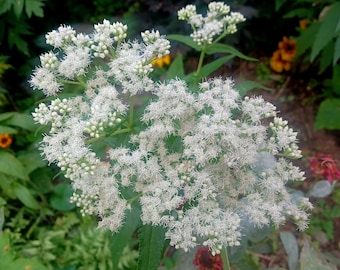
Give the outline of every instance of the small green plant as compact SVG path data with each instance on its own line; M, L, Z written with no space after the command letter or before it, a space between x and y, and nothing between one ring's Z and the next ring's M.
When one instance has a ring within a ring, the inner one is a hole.
M310 226L307 232L313 234L319 231L320 231L324 232L328 240L329 240L333 239L334 235L334 219L340 217L340 208L337 204L331 207L326 203L324 199L320 199L317 203L314 210L314 214L311 218L310 222Z
M43 17L44 13L43 12L44 0L28 0L24 1L6 0L2 0L0 3L0 30L1 28L0 40L3 44L8 42L9 48L16 47L22 54L28 55L29 53L28 43L25 39L25 36L30 35L32 30L29 25L28 21L32 16Z

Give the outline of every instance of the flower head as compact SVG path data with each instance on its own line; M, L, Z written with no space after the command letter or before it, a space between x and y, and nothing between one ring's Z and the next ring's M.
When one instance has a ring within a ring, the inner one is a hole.
M213 256L209 249L206 247L201 247L199 248L198 248L194 258L193 263L194 265L198 266L198 270L221 270L223 269L223 265L221 255L217 254Z
M278 47L281 53L281 58L285 61L291 62L293 59L296 53L296 42L292 39L288 39L287 37L283 37L283 40L279 42Z
M236 25L241 22L245 21L244 16L240 13L236 12L232 12L229 14L230 10L229 6L222 2L211 2L208 6L208 10L206 16L204 17L200 14L196 14L196 7L193 5L188 5L177 12L179 20L185 20L192 26L193 30L191 37L198 45L202 45L211 44L215 38L223 33L224 35L236 33L237 29Z
M282 58L282 54L281 50L276 50L273 54L270 60L270 67L275 71L279 73L280 73L285 70L285 71L289 71L291 68L291 62L289 61L287 61Z
M316 157L312 157L310 160L310 167L312 172L318 175L325 177L330 182L332 182L337 179L340 180L340 171L337 166L336 162L333 158L332 155L328 154L317 153Z
M99 226L117 231L123 223L126 211L134 207L130 202L139 199L141 223L165 227L165 238L170 240L170 245L187 251L195 246L204 246L214 255L219 254L223 247L240 245L242 234L241 221L246 218L255 226L280 225L289 217L293 217L300 229L306 228L308 215L304 198L297 200L284 185L290 181L300 181L304 179L303 173L288 160L301 157L297 144L297 135L282 118L277 116L276 108L261 97L241 97L231 79L213 78L198 84L188 85L186 81L178 79L161 82L155 81L149 76L153 69L151 61L169 54L170 42L157 31L146 31L141 34L142 41L124 41L126 28L122 24L105 22L96 26L93 34L86 36L74 33L71 28L65 27L48 35L48 39L60 51L46 54L41 57L42 67L37 68L31 79L31 85L51 96L60 92L65 84L77 84L82 91L78 96L52 100L45 104L40 104L32 115L37 123L50 126L40 146L47 161L57 165L71 181L76 194L72 200L83 208L82 214L96 214L100 217ZM187 18L194 25L197 42L209 42L224 29L226 21L232 25L243 20L240 16L229 12L229 7L221 2L212 2L204 20L191 5L180 13L182 18ZM142 113L135 119L133 99L142 92L152 91L152 97ZM202 252L198 261L211 263ZM100 147L93 143L100 140ZM103 149L97 153L94 149ZM132 101L128 106L126 100Z
M9 147L12 143L12 139L9 134L0 134L0 148L5 148Z
M274 52L270 60L270 67L275 71L279 73L283 71L289 71L291 68L292 62L296 53L296 42L293 40L283 36L283 40L278 43L278 47L279 49L275 51Z

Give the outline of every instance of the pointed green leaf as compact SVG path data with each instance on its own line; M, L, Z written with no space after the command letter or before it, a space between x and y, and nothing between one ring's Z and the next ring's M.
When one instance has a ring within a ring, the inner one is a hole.
M332 41L328 43L321 52L319 69L319 73L320 73L324 72L327 68L331 66L332 64L334 53L334 42Z
M38 201L36 200L28 188L22 185L17 182L13 182L13 188L17 198L26 206L32 209L40 209Z
M1 113L0 116L0 121L3 121L13 116L16 112L7 112L5 113Z
M320 105L317 112L316 119L314 124L314 128L318 130L322 129L339 130L340 130L340 99L325 99Z
M0 172L11 176L25 180L29 179L28 178L28 175L20 161L13 155L5 151L0 151Z
M296 57L299 57L312 47L315 39L316 33L319 31L320 25L319 21L314 23L312 23L308 28L303 31L297 39L297 46Z
M340 2L337 2L332 5L329 9L329 10L325 16L316 35L316 38L314 44L313 43L310 59L310 61L313 62L318 54L319 54L321 50L323 50L326 45L335 37L336 33L336 28L340 19Z
M10 10L11 6L13 3L13 1L11 0L3 0L1 1L0 2L0 14L2 14Z
M185 74L184 75L183 57L182 55L178 55L171 64L166 74L166 80L172 79L177 77L179 78L183 78Z
M16 0L13 4L14 12L17 18L19 18L21 16L24 5L24 0Z
M34 148L34 149L24 151L18 154L17 159L21 162L24 167L27 174L29 174L38 168L41 168L46 166L47 164L47 162L42 158L38 149Z
M17 132L17 130L13 128L6 126L0 125L0 134L16 134Z
M286 0L275 0L275 11L277 11L285 4Z
M137 270L141 270L150 269L148 270L158 269L159 266L164 245L165 228L158 226L144 225L139 228L139 239L140 243L139 254L138 266Z
M28 17L30 18L32 15L33 14L38 17L43 17L44 15L43 8L44 4L43 1L39 0L25 0L25 11Z
M171 34L166 36L167 39L172 40L178 41L185 44L190 47L198 51L202 50L201 49L201 47L194 42L190 37L182 35L175 34Z
M238 57L245 60L250 61L257 61L257 59L247 56L242 53L233 47L229 45L220 43L209 45L206 51L206 54L211 55L211 54L222 53L227 53Z
M202 78L208 77L208 76L230 60L235 57L232 55L228 55L230 56L225 56L217 59L212 62L207 64L202 67L201 71L196 79L199 80Z
M8 119L3 121L2 123L6 125L19 127L33 132L34 131L35 131L37 127L34 122L33 118L31 115L22 113L16 113L13 113L12 117L8 118Z
M254 81L250 81L246 80L241 82L234 86L236 87L236 88L239 92L241 96L245 96L249 91L256 89L260 89L268 91L272 91L274 90L270 88L263 85L259 83Z
M113 234L110 238L110 247L112 258L113 269L118 269L118 267L119 261L123 252L123 250L129 243L133 234L136 230L140 223L140 210L134 207L133 207L131 211L127 212L126 217L125 223L124 223L122 228L117 232Z

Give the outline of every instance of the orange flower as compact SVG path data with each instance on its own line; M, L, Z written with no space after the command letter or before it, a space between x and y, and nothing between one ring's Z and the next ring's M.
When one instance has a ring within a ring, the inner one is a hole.
M270 60L270 67L275 71L279 73L280 73L284 70L286 71L290 70L291 66L291 62L283 59L281 50L276 50L273 54Z
M309 25L311 21L308 19L306 18L299 21L299 23L300 29L303 30L307 29L308 23Z
M12 138L8 135L10 134L0 134L0 148L6 148L11 145L12 141Z
M171 57L170 55L167 55L163 56L164 57L154 59L151 63L153 66L159 66L157 67L161 68L165 65L169 65L171 61Z
M296 53L296 42L293 40L286 37L283 37L283 41L280 41L278 45L279 49L281 52L281 58L286 61L292 61Z

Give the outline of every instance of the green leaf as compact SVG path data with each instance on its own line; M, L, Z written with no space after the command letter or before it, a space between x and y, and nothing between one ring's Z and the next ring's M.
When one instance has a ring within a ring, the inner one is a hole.
M217 59L203 66L201 70L196 79L199 80L202 78L208 77L208 76L234 57L233 55L228 55L230 56L225 56Z
M0 173L0 187L2 190L2 195L3 195L12 199L16 199L16 196L13 189L12 182L17 180L13 180L13 178L4 174Z
M75 208L75 204L70 202L69 200L73 193L73 191L72 187L68 184L58 184L54 189L52 194L49 199L49 204L50 202L51 207L59 211L66 212L71 210Z
M338 34L337 38L336 38L334 51L333 60L333 65L335 66L338 61L340 58L340 34Z
M18 199L26 206L32 209L36 209L35 210L40 208L38 201L36 200L28 188L22 185L17 182L13 182L13 186L14 192Z
M52 179L53 177L52 172L49 168L45 167L34 170L30 175L31 181L36 185L34 186L39 193L44 194L49 193L52 189L53 188L52 183Z
M11 176L25 180L29 179L28 178L28 175L20 161L17 158L11 154L5 151L0 151L0 172Z
M317 130L323 129L336 130L340 130L340 99L336 99L334 98L332 99L325 99L320 105L317 112L316 119L314 124L314 128Z
M286 0L275 0L275 11L278 11L286 2Z
M5 113L1 113L0 116L0 122L9 118L13 116L16 112L7 112Z
M38 17L43 17L44 15L43 8L42 8L44 5L43 1L39 0L25 0L25 11L28 17L30 18L32 15L33 14Z
M332 87L334 92L340 95L340 63L339 65L335 65L333 68L333 72L331 84Z
M321 270L319 269L326 270L337 270L336 266L332 265L326 261L324 256L323 256L321 252L317 251L311 244L307 237L304 237L303 246L300 257L300 270Z
M19 18L21 16L24 5L24 0L15 0L13 4L14 12L17 18Z
M24 151L24 152L18 154L17 159L21 162L24 167L27 174L29 174L38 168L41 168L47 166L46 161L44 161L40 154L38 149L34 148L34 149Z
M121 256L125 247L130 243L132 235L136 230L140 223L140 210L135 207L132 207L132 210L127 212L125 222L122 228L117 232L110 236L110 248L112 257L113 269L117 269L120 259Z
M11 6L13 3L13 1L11 0L3 0L1 1L0 2L0 14L2 14L10 10Z
M211 55L211 54L222 53L227 53L245 60L250 61L257 61L257 59L247 56L242 53L233 47L229 45L220 43L216 43L216 44L209 45L206 51L206 54Z
M340 2L337 2L332 5L321 23L320 27L316 35L316 37L313 45L312 48L310 59L312 63L323 48L335 37L336 33L335 31L340 18L339 13L340 15Z
M267 87L255 81L251 81L247 80L241 82L236 85L235 86L238 91L242 97L246 95L249 91L256 89L261 89L269 91L273 91L273 89Z
M311 8L297 8L295 9L290 11L285 14L284 14L283 18L287 19L290 18L297 18L295 17L302 18L307 18L311 16L313 11Z
M303 54L312 47L315 39L316 34L318 31L320 27L320 23L318 22L311 24L308 28L304 30L296 40L297 42L297 46L296 57L300 56Z
M16 113L18 112L14 113L13 113L12 117L9 118L3 121L2 123L6 125L14 126L22 128L29 131L33 132L36 130L37 126L38 125L35 125L33 118L31 115L22 113Z
M10 134L16 134L17 132L17 130L13 128L6 126L0 125L0 134L7 134L5 133Z
M297 270L298 264L298 248L297 241L294 235L290 232L286 231L282 231L281 233L280 231L280 237L285 250L287 255L288 255L288 262L289 270Z
M334 45L335 45L333 41L330 41L321 52L320 61L319 73L321 73L325 71L328 67L332 65L332 62L334 53Z
M8 31L8 39L9 47L11 48L14 46L20 51L25 54L27 55L29 54L28 49L28 44L20 35L15 29L11 28Z
M139 239L140 243L139 250L139 257L137 270L154 269L158 269L160 262L163 249L164 243L165 228L158 226L144 225L139 228Z
M183 61L183 57L182 55L178 55L174 60L169 67L168 71L167 71L165 79L167 80L172 79L177 77L179 78L183 78L185 74L184 71Z
M182 35L175 34L171 34L166 36L167 39L172 40L178 41L185 44L190 47L198 51L202 50L201 49L201 47L194 42L190 37Z

